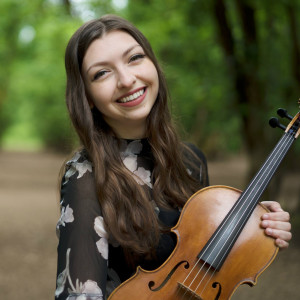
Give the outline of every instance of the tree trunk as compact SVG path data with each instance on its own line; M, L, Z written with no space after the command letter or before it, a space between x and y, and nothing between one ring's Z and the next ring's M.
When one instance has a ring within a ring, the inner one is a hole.
M261 141L267 140L261 127L262 116L265 111L265 105L263 93L262 83L259 78L258 73L258 59L259 55L258 50L258 45L255 22L255 10L241 0L235 0L238 14L241 20L243 33L243 52L241 56L237 56L235 42L226 13L226 8L224 0L215 0L214 5L214 10L216 23L219 35L219 39L225 55L233 81L234 87L236 91L235 95L238 113L242 116L242 126L241 131L244 137L245 145L249 155L251 169L249 170L251 177L257 169L265 154L265 146Z

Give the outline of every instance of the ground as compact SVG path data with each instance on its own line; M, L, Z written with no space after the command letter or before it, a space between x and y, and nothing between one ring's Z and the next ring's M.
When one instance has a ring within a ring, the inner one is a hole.
M0 287L1 299L15 300L20 299L41 300L54 299L56 268L56 255L57 239L55 233L56 224L59 217L59 199L57 191L59 169L64 160L64 156L48 153L30 153L0 152L0 258ZM257 285L252 288L245 286L239 288L231 299L254 300L258 299L269 300L276 300L299 299L300 291L300 261L299 257L300 251L299 237L294 231L294 237L288 250L281 251L271 265L258 279ZM217 162L209 162L211 183L228 185L243 189L244 181L247 165L244 157L235 157L235 158ZM279 194L279 200L284 203L287 208L293 210L298 204L300 175L289 177L284 184L284 188L290 190L288 203L283 196ZM291 182L299 189L288 189Z

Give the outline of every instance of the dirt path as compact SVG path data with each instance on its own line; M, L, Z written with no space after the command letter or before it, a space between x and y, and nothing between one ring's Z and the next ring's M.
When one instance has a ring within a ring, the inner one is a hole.
M56 251L57 241L55 233L55 227L59 216L58 199L56 192L58 171L64 159L62 156L42 153L12 153L0 152L0 260L0 298L11 300L41 300L54 299L56 264ZM299 299L300 295L300 263L299 259L300 249L296 236L288 251L281 252L275 261L262 275L258 281L257 287L251 289L247 286L239 288L232 299L255 300L255 299L274 300ZM212 184L224 184L243 188L243 175L247 167L243 159L235 159L234 161L210 163L210 175Z

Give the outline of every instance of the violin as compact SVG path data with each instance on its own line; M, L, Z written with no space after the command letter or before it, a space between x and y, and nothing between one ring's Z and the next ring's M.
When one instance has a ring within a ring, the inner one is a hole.
M300 135L300 111L292 118L284 109L280 109L276 112L281 116L291 120L288 126L284 127L276 118L272 118L269 123L273 127L279 127L286 131L243 193L235 188L220 185L207 187L200 190L191 196L183 208L181 215L176 226L171 229L177 236L177 244L172 253L162 266L153 271L146 271L139 267L134 275L113 291L108 300L222 300L229 299L239 285L244 284L255 285L258 277L272 262L276 257L278 249L274 242L273 238L266 236L260 225L261 216L268 210L259 202L260 197L296 138Z

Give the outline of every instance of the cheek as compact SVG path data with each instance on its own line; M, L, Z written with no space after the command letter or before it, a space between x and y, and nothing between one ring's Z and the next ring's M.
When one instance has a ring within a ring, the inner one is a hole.
M148 60L146 65L142 66L142 67L140 70L140 71L143 75L144 78L147 78L147 81L153 85L154 86L158 86L159 82L158 77L158 73L155 66L151 60Z
M112 97L113 92L112 91L109 87L105 86L97 87L99 86L95 86L91 89L90 90L90 95L91 99L94 103L97 106L101 106L106 104L109 103Z
M143 70L145 78L147 78L148 83L151 84L153 91L158 91L159 82L158 75L157 71L154 65L152 63L148 65L148 67Z
M158 93L159 87L159 81L158 74L155 68L155 72L153 74L153 82L154 90L156 94L156 98Z

